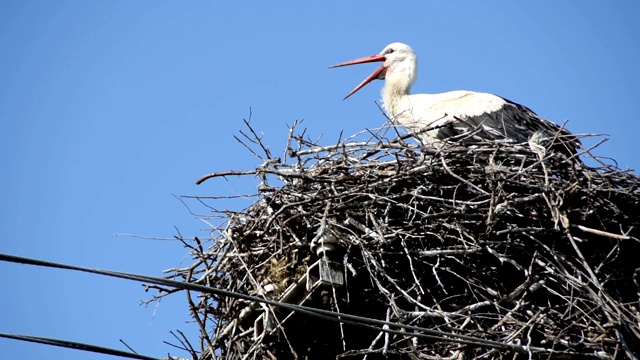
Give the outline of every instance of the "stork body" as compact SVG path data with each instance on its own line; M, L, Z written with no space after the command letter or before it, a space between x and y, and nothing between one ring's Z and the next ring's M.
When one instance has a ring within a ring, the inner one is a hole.
M417 58L410 46L400 43L391 43L379 54L350 61L333 66L337 67L369 62L385 62L381 66L346 96L345 100L374 79L385 79L385 84L382 90L383 107L391 121L403 126L412 132L416 132L420 140L431 145L438 145L448 139L460 140L467 144L489 141L504 143L523 143L529 141L534 134L543 138L567 137L571 139L555 149L569 155L574 155L577 141L566 129L540 117L526 107L492 94L460 90L437 94L408 94L417 76Z

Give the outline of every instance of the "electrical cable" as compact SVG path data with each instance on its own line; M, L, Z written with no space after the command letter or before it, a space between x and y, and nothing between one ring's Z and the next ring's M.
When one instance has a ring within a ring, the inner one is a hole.
M277 301L196 284L138 274L76 266L4 254L0 254L0 261L2 261L70 270L90 273L148 283L170 287L182 290L188 290L262 303L305 314L348 324L376 329L384 332L406 336L441 340L464 344L489 347L523 353L537 353L589 356L585 354L580 354L568 351L558 351L551 349L515 344L511 344L488 340L466 335L457 334L370 318L292 304ZM400 330L411 331L409 334Z
M0 333L0 337L5 338L29 342L31 342L72 349L109 355L143 360L164 360L157 358L123 351L100 346L76 342L65 340L18 334Z

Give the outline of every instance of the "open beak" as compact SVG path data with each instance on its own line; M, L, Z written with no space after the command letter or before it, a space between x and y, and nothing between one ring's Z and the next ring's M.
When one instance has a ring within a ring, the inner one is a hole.
M370 82L375 79L384 79L386 72L386 67L383 65L377 69L348 94L342 99L345 100L358 91L363 87ZM345 62L335 65L328 67L333 68L352 65L373 62L383 62L387 59L384 56L376 54L377 55L373 55L357 59Z

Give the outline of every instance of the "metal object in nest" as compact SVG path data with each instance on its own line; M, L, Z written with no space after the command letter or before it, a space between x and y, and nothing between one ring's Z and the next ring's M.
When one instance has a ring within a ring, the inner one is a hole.
M332 230L325 229L320 237L316 236L312 241L310 245L310 250L314 253L319 257L330 256L335 254L340 248L340 246L338 238Z
M344 285L344 269L342 264L337 262L328 260L326 257L322 257L307 269L307 291L312 291L318 287L323 285L336 287L340 287Z

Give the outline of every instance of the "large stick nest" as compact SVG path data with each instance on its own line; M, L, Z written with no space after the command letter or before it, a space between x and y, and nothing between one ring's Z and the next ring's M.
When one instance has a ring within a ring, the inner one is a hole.
M201 358L254 359L397 358L432 359L513 358L515 353L528 358L629 358L640 355L638 288L634 275L640 266L640 179L632 173L603 163L583 148L581 158L601 164L594 168L531 144L516 146L479 145L471 148L454 145L439 150L424 147L388 128L372 131L323 147L297 133L293 125L284 157L275 159L252 128L239 139L265 162L254 170L211 173L200 180L237 175L257 176L260 183L251 206L242 211L216 210L218 198L198 198L227 221L214 229L209 249L200 242L192 247L195 265L175 272L188 281L264 298L293 302L291 293L318 256L309 246L328 234L340 244L330 256L344 268L345 286L328 288L298 304L423 328L446 335L426 337L419 331L402 329L389 334L379 327L363 328L230 297L187 294L201 333ZM268 331L258 317L267 311L276 324ZM466 335L479 341L460 341L446 334ZM515 345L501 348L497 343Z

